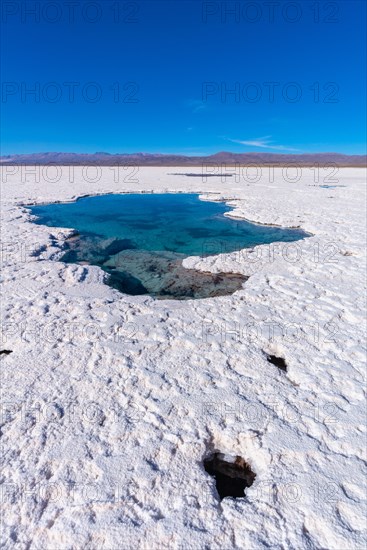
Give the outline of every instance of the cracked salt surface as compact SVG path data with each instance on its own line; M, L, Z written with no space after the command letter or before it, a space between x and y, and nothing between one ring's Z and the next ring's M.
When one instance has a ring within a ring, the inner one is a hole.
M365 549L365 340L364 319L365 267L365 169L339 169L340 188L334 188L332 201L326 189L312 188L313 170L303 169L301 181L289 184L282 177L282 169L275 169L275 181L269 184L265 177L250 186L231 178L225 182L167 175L185 168L140 168L139 183L114 182L114 173L106 166L98 183L84 181L81 168L75 168L75 183L69 183L67 176L55 183L42 180L25 183L20 170L2 181L3 296L2 303L2 348L13 352L1 359L3 397L2 418L3 548L83 548L251 548ZM73 231L34 225L22 204L70 200L89 193L157 191L197 192L235 205L234 215L258 222L304 229L315 236L301 242L260 246L249 251L205 258L187 257L183 265L203 271L237 273L250 277L243 289L230 296L194 301L158 301L146 296L125 296L103 284L103 274L97 266L66 265L53 260L61 257L65 240ZM252 486L246 488L246 498L224 498L219 505L215 485L204 469L202 459L218 449L225 455L243 457L257 475ZM286 358L287 375L267 361L267 355Z

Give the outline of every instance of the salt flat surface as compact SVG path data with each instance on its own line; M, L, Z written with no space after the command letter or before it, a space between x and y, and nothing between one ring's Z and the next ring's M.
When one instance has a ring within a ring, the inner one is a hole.
M251 183L244 178L195 178L169 175L174 172L200 172L200 168L142 168L134 174L103 167L101 175L75 167L72 179L68 167L34 176L19 167L2 167L2 248L3 280L1 349L13 352L1 356L2 416L3 547L8 548L203 549L252 548L365 549L365 355L365 197L366 175L365 169L339 169L335 188L322 188L327 172L321 170L318 184L311 169L302 169L302 177L295 183L278 168L271 179L266 168L260 180ZM68 265L55 261L62 253L63 242L71 231L34 225L23 204L71 200L87 194L135 192L200 192L204 200L225 200L236 207L232 215L257 222L301 227L315 236L303 241L261 247L203 259L187 258L184 266L213 272L226 271L251 275L243 289L228 297L182 302L123 295L103 284L103 272L96 266ZM215 450L247 460L257 477L244 498L218 501L214 479L205 472L202 459ZM289 370L283 372L266 360L269 353L285 358Z

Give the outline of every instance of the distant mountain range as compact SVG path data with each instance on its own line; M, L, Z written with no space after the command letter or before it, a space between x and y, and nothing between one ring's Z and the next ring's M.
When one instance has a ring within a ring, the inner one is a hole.
M250 152L244 153L221 152L207 156L188 156L172 154L156 154L144 153L122 154L112 154L105 152L97 152L93 154L49 152L29 154L0 156L0 165L46 165L50 164L63 165L97 165L102 166L125 165L152 166L200 166L204 164L212 163L233 165L237 163L244 165L254 164L259 165L276 165L280 166L292 163L303 166L319 164L334 164L338 166L350 166L361 167L367 165L367 155L347 155L336 153L283 154Z

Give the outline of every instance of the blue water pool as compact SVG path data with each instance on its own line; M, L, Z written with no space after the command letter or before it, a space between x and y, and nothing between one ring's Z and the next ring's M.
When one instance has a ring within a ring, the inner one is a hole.
M230 294L241 288L246 278L239 274L213 274L184 269L181 261L188 256L209 256L278 241L289 242L304 238L308 235L302 230L259 225L242 220L235 220L223 215L232 209L223 202L200 201L197 194L112 194L79 199L75 202L32 206L30 211L37 216L36 223L53 227L75 228L79 234L67 241L65 253L61 260L68 263L87 263L100 266L109 275L106 279L107 284L127 294L147 294L160 298L202 298Z

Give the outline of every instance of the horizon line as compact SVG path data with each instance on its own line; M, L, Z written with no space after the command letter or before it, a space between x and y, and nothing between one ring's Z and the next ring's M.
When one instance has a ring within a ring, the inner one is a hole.
M50 155L86 155L93 156L97 155L120 156L118 155L131 156L143 155L152 156L178 156L191 158L200 157L209 157L222 154L241 155L269 155L281 157L284 156L293 156L318 155L335 155L367 157L367 153L344 153L332 151L304 152L300 153L292 152L272 152L262 151L264 152L254 151L235 152L228 150L223 150L213 153L192 154L174 153L165 153L155 152L157 153L139 151L132 153L119 152L117 153L111 153L107 151L84 152L66 151L45 151L26 153L9 153L4 155L0 155L0 159L5 158L21 156Z

